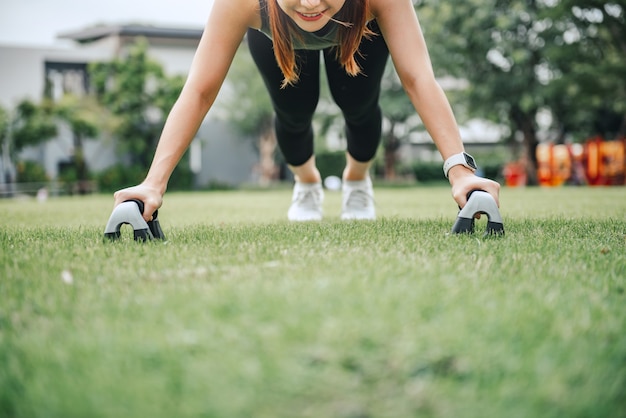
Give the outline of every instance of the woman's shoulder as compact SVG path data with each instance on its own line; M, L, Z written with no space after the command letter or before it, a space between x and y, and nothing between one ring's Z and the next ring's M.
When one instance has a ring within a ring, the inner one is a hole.
M407 2L411 3L413 1L411 0L369 0L369 3L370 7L391 6L398 3Z
M395 8L399 6L404 7L407 2L412 6L412 0L369 0L370 13L374 18L379 17L380 13L386 10Z
M261 27L261 13L260 15L261 5L267 0L214 0L213 8L218 7L226 7L242 14L248 22L249 26L258 29Z

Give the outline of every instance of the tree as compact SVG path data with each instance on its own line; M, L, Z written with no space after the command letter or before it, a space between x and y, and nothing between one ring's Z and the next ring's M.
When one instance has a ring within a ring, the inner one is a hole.
M143 170L147 170L151 162L152 153L156 146L166 118L183 86L183 77L166 77L160 64L150 59L147 52L148 46L146 39L139 38L128 50L126 56L107 62L94 63L90 66L89 71L97 100L107 108L118 118L119 123L115 131L121 145L121 152L129 156L131 164L139 166Z
M68 124L73 136L73 164L78 185L78 191L80 194L89 192L87 183L89 172L84 152L84 140L96 137L105 126L107 120L106 111L90 96L79 97L72 95L65 95L55 106L54 115L63 122Z
M7 111L4 107L0 106L0 141L4 141L5 137L8 136L9 119L9 115Z
M551 82L547 85L550 106L558 117L559 130L562 136L574 134L575 139L584 139L591 136L600 135L606 138L618 138L626 136L626 78L623 73L626 66L626 18L623 4L592 0L562 0L551 2L547 1L543 13L544 17L550 24L545 32L552 41L546 45L549 62L548 73Z
M25 147L37 145L57 135L57 129L54 117L54 105L49 99L44 99L40 104L36 104L29 100L24 100L17 105L15 115L10 127L10 134L11 142L10 155L14 156Z
M10 183L10 172L9 167L10 163L9 152L9 124L10 126L9 113L4 107L0 106L0 143L2 143L2 167L3 171L0 173L3 177L3 182Z
M416 6L426 27L426 32L436 70L469 82L469 87L466 93L467 108L470 115L476 115L510 125L512 133L521 132L528 165L529 179L535 179L536 165L535 149L538 143L536 117L538 112L546 104L543 92L544 86L537 76L537 70L544 62L542 51L545 42L541 36L538 0L457 0L442 2L425 0Z
M522 135L529 179L536 179L537 114L543 110L550 111L562 137L577 131L586 133L603 129L601 125L620 125L623 132L625 123L610 123L611 119L623 120L625 112L625 79L622 72L625 67L626 38L623 7L619 4L594 0L454 0L443 2L432 0L420 0L416 6L424 26L435 69L469 82L470 86L465 96L468 112L511 126L512 140L517 133Z
M53 118L53 104L48 100L44 100L40 105L36 104L29 100L24 100L18 104L13 113L13 115L8 111L0 107L0 140L2 143L2 161L4 182L9 184L13 182L11 166L15 166L15 160L18 153L27 146L36 145L45 141L53 137L57 134L57 128Z

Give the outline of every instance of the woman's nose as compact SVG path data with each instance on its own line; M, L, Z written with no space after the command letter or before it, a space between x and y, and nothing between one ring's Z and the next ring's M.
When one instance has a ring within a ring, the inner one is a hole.
M320 4L320 0L301 0L301 5L304 7L310 8L314 8L316 7Z

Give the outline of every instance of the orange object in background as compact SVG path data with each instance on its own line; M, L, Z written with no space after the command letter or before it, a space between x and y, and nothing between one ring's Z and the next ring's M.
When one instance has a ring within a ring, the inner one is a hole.
M548 143L539 144L537 148L538 173L538 181L541 186L557 186L567 183L579 185L585 184L594 185L623 185L625 181L626 167L626 140L616 141L604 141L600 136L587 141L584 146L579 144L563 145L556 145Z
M539 144L536 149L537 167L537 179L540 186L550 186L551 184L552 171L551 167L552 163L551 158L551 154L552 144Z
M560 186L570 179L572 172L572 161L570 157L570 152L567 145L556 145L548 143L549 144L539 144L537 148L538 176L538 181L541 186Z
M597 137L586 142L585 147L585 151L583 160L586 168L585 172L587 180L590 185L623 185L626 171L625 141L603 141L602 138Z

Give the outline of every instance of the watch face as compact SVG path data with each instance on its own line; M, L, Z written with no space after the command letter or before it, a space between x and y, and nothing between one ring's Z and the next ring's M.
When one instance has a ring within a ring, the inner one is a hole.
M466 153L463 153L465 160L468 166L472 167L473 169L477 169L477 167L474 160L472 156Z

